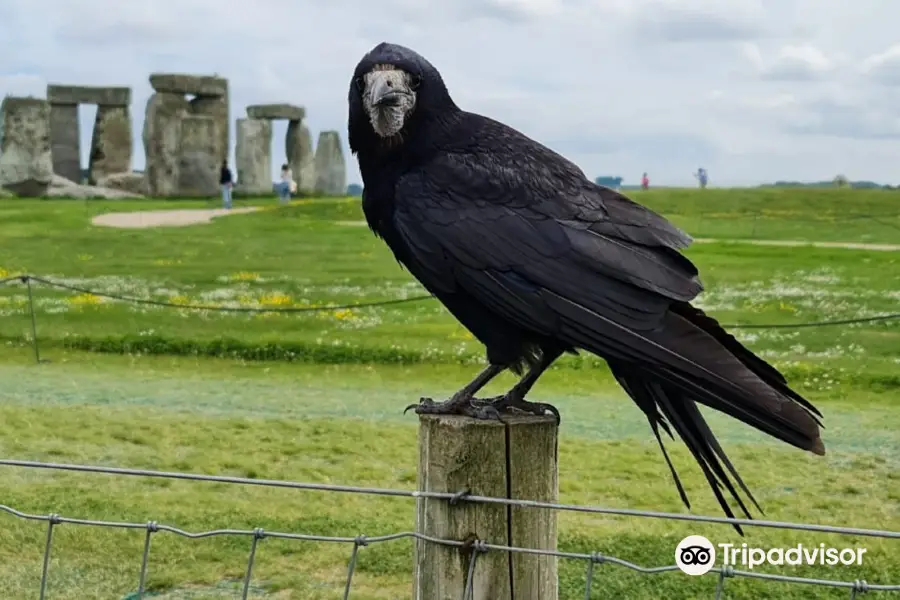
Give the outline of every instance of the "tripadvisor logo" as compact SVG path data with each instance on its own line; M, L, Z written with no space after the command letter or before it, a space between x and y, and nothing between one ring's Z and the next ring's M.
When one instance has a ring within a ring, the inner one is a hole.
M705 536L692 535L683 539L676 548L675 553L676 564L680 570L689 575L703 575L710 571L715 565L716 551L714 546Z
M780 547L766 549L748 546L745 542L739 546L731 543L720 543L715 545L702 535L691 535L680 541L675 550L675 559L677 567L683 572L690 575L702 575L707 573L715 566L718 547L723 566L745 567L751 570L758 566L766 564L777 566L788 565L794 566L803 565L815 566L861 565L863 556L868 549L846 547L842 548L828 547L824 544L805 546L801 544L788 548Z

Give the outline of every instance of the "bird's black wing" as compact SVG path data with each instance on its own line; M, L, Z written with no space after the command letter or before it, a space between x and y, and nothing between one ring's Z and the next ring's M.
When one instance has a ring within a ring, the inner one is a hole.
M556 163L557 155L529 170L530 148L509 147L511 152L445 153L403 176L395 188L394 226L416 262L416 274L447 291L461 291L476 299L489 313L526 330L590 350L608 360L628 393L648 416L655 433L664 413L696 457L727 514L733 515L718 487L723 484L744 507L721 465L725 465L749 496L693 402L694 398L795 446L808 449L821 447L815 420L719 339L725 333L670 308L685 305L702 290L694 266L676 251L690 239L657 215L616 194L573 176L569 163ZM648 380L660 382L652 388L646 387Z
M425 167L403 176L396 188L395 226L422 269L430 273L425 277L448 290L460 284L493 310L501 310L517 293L542 291L570 300L586 308L611 317L615 323L638 330L656 327L673 301L691 301L702 289L693 263L676 251L691 239L661 217L615 192L566 173L540 173L536 176L504 156L447 153L436 158ZM552 322L554 314L546 300L534 299ZM509 290L490 287L513 285Z

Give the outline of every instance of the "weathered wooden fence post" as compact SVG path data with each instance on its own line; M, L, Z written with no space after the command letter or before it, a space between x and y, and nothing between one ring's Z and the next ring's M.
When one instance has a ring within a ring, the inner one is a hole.
M418 489L422 491L457 493L466 490L473 495L556 502L558 498L558 428L553 417L505 416L502 422L451 416L420 415ZM436 538L459 540L475 539L492 544L550 550L557 550L557 511L461 501L454 504L446 500L418 498L416 528L419 533ZM559 594L556 557L493 551L478 554L475 564L471 600L556 600ZM413 600L461 600L466 585L473 549L464 549L417 540L415 546Z

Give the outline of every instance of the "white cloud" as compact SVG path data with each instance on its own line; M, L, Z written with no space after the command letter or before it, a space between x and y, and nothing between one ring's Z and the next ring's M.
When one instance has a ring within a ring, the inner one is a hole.
M890 47L884 51L870 56L863 61L861 65L860 71L865 75L876 81L890 85L896 85L900 84L900 43Z
M839 163L850 177L890 180L896 153L884 139L896 131L893 99L877 82L900 82L900 50L885 51L896 39L891 23L900 13L900 6L881 0L856 0L851 7L842 0L453 0L438 3L404 0L313 2L309 0L254 0L251 7L236 0L158 0L149 4L108 0L5 0L0 3L0 94L43 94L47 82L132 86L136 168L144 167L140 137L151 71L218 73L230 78L232 124L249 103L288 102L305 105L311 130L337 129L345 136L347 90L353 68L361 56L379 41L393 41L415 47L441 70L455 98L465 108L508 122L571 158L590 175L617 174L634 183L646 169L655 184L695 184L691 173L700 165L707 167L715 184L759 183L776 179L828 178ZM273 164L281 164L284 144L273 141ZM347 148L351 182L360 180ZM82 124L83 149L92 127ZM877 23L858 15L878 13ZM276 136L284 135L285 125L276 125ZM847 70L848 61L866 65Z
M779 49L772 59L766 60L758 45L754 43L745 43L742 49L744 55L761 78L776 81L810 81L826 78L836 70L841 64L840 58L827 56L823 51L810 43L792 44L785 45Z

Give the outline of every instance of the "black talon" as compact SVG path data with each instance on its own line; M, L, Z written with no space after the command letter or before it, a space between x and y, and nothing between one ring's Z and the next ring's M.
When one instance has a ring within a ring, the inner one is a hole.
M404 410L402 414L406 414L410 409L416 409L421 406L426 405L433 405L434 401L430 398L425 397L421 397L419 402L408 405Z

